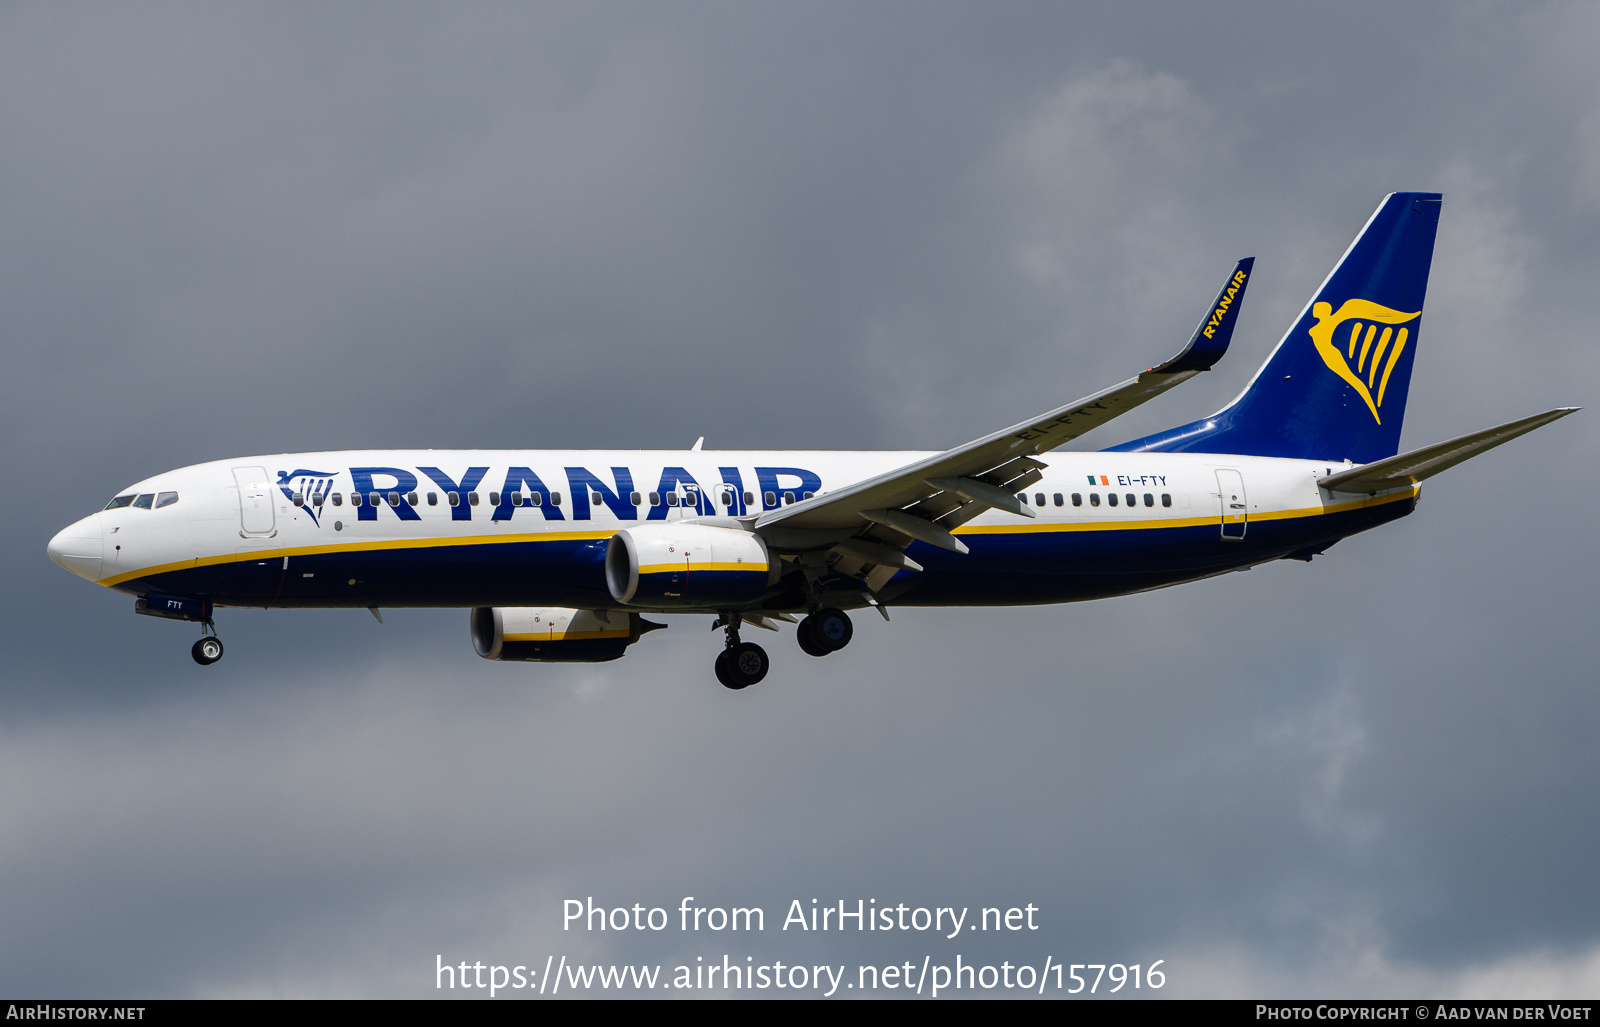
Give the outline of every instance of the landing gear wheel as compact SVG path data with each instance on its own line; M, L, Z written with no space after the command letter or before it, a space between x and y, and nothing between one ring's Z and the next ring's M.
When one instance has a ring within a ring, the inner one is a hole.
M796 637L799 645L803 652L814 657L823 657L834 651L816 637L816 618L808 616L802 620L798 627Z
M731 677L729 669L730 659L730 650L725 650L716 657L714 665L715 674L719 682L727 688L737 690L746 686L737 682Z
M755 643L743 642L725 649L716 659L715 668L719 681L728 688L738 690L757 683L764 679L769 669L770 661L763 648Z
M208 666L220 660L223 654L223 646L219 638L212 636L206 636L198 640L192 648L191 653L195 662L203 666Z
M820 646L825 647L830 652L838 651L848 645L853 636L853 626L851 620L843 611L836 608L824 608L807 618L813 625L810 637Z

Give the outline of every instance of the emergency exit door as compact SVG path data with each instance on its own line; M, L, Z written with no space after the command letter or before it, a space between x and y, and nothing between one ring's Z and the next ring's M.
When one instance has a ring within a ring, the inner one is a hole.
M1219 489L1221 538L1231 540L1243 540L1248 522L1248 503L1242 475L1237 469L1218 469L1215 473Z

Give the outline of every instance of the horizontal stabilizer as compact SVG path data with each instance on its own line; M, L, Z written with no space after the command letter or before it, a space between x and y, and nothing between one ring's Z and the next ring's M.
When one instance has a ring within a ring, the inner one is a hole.
M1522 435L1576 411L1578 407L1565 407L1549 411L1417 450L1376 461L1319 479L1319 485L1328 490L1349 493L1373 493L1414 484Z

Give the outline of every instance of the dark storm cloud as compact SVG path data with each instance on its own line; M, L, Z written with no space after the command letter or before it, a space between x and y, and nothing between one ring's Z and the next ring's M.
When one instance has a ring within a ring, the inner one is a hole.
M1234 258L1260 258L1232 354L1220 369L1086 441L1103 446L1210 411L1234 396L1385 191L1447 191L1405 444L1420 445L1559 404L1592 403L1600 198L1600 21L1590 7L1372 5L1313 11L1263 6L766 7L9 7L0 17L0 285L5 353L0 432L14 502L7 522L6 715L0 730L0 989L41 994L414 994L430 992L434 955L526 963L546 953L674 961L729 951L841 962L946 950L851 937L825 945L770 930L747 948L682 935L578 936L559 930L559 901L760 904L775 918L796 897L1045 907L1041 934L963 951L1142 963L1167 958L1175 993L1593 991L1596 971L1590 585L1597 557L1587 522L1600 429L1586 412L1430 482L1417 515L1318 558L1144 596L1060 609L896 611L892 625L864 617L849 652L815 662L775 636L773 677L747 695L711 684L712 635L691 617L602 667L502 667L471 655L462 611L228 613L228 660L204 673L186 660L187 629L145 620L45 560L48 536L142 475L224 455L359 446L601 446L944 447L1120 379L1176 351Z

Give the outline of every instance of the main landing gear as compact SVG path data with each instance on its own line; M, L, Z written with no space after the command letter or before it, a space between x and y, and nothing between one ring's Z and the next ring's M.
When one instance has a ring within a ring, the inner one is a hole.
M797 640L802 650L809 655L820 658L847 646L853 637L853 626L850 619L843 611L836 608L823 608L803 619L798 626Z
M721 623L726 633L725 649L717 656L714 667L718 680L729 689L739 690L760 682L766 675L770 667L769 657L761 646L751 642L741 642L739 638L740 616L736 611L723 614Z
M222 658L224 649L219 637L216 636L214 625L209 619L203 623L203 635L194 645L191 650L191 654L196 663L202 666L208 666L217 662Z
M739 690L764 680L770 667L769 657L762 647L754 643L741 641L739 635L742 618L738 612L726 611L713 626L725 628L726 646L714 662L717 679L727 688ZM797 639L802 650L811 656L825 656L844 648L853 638L853 625L848 615L838 608L817 609L798 624Z

